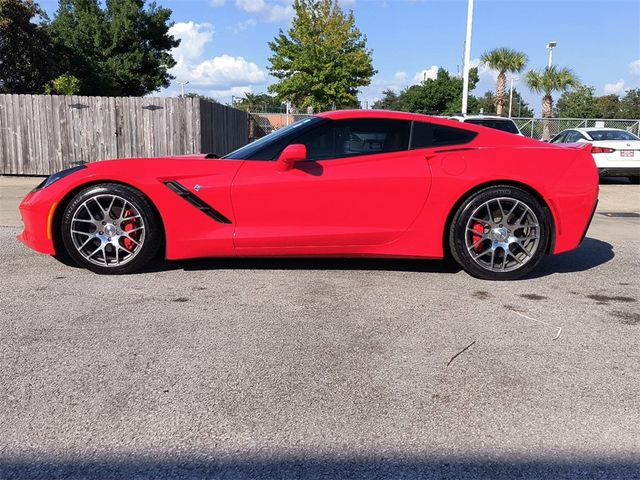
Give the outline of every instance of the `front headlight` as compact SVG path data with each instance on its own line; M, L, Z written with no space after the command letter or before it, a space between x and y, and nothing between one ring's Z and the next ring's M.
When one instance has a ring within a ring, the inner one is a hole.
M77 171L88 168L84 165L77 165L79 166L72 167L61 171L51 175L44 180L37 186L32 191L37 191L47 187L59 180Z

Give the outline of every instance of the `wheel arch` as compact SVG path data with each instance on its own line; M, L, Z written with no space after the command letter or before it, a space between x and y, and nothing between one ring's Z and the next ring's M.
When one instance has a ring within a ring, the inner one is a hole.
M62 217L68 205L75 196L81 191L89 187L104 184L115 184L124 186L134 190L147 199L158 219L161 227L161 239L162 243L159 249L164 255L166 250L166 233L163 219L157 207L151 198L145 192L130 184L118 180L102 179L96 179L77 186L67 192L58 203L55 209L52 221L52 227L51 231L53 244L56 255L66 251L62 239Z
M493 180L479 184L468 190L459 197L450 210L447 217L443 234L443 250L446 258L451 258L451 253L449 243L450 227L456 213L462 204L470 197L479 191L491 187L505 185L519 188L533 195L541 204L548 214L547 218L550 232L549 241L545 251L547 254L553 252L556 238L556 224L552 209L541 194L535 189L524 183L512 180Z

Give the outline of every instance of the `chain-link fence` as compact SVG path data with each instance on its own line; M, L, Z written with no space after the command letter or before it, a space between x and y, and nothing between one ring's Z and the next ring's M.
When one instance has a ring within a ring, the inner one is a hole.
M625 130L636 135L640 135L640 120L618 119L593 119L551 118L547 119L537 118L513 118L521 132L525 136L537 139L542 139L544 132L544 125L547 121L550 139L565 129L594 127L601 128L616 128Z
M573 128L597 127L602 128L619 128L640 136L640 120L620 119L590 119L568 118L551 118L547 119L537 118L513 118L522 134L530 138L543 139L545 121L549 131L549 139L563 130ZM302 119L309 118L309 114L258 113L257 113L250 113L255 124L255 133L251 135L253 139L265 135Z

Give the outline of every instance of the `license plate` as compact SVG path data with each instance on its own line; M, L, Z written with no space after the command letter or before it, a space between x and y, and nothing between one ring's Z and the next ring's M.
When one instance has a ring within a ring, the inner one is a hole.
M620 156L623 157L634 157L634 151L630 150L621 150L620 152Z

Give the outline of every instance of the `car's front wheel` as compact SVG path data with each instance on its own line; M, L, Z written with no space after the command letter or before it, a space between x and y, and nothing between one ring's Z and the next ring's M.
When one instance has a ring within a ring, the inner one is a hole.
M449 232L449 245L452 255L465 271L476 277L491 280L510 280L520 278L533 270L543 257L549 241L550 231L546 210L537 198L530 193L520 188L505 185L486 188L473 194L463 202L453 217Z
M68 253L76 263L97 273L106 274L126 274L140 269L155 255L161 242L161 227L156 213L146 197L136 190L121 184L100 184L86 188L75 195L64 210L61 225L63 243Z

